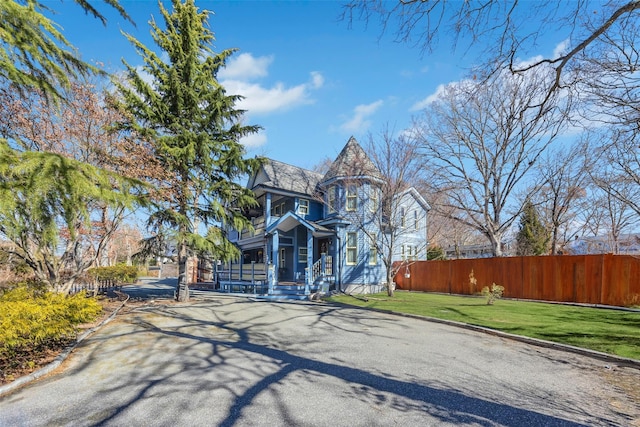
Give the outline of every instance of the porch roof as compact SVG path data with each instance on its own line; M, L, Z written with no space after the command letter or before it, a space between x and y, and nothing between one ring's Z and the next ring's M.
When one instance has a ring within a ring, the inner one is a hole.
M287 232L293 229L299 225L302 225L312 232L313 237L323 237L335 235L335 232L312 221L306 220L292 212L288 212L275 222L268 227L267 226L266 232L270 234L277 230L283 232Z

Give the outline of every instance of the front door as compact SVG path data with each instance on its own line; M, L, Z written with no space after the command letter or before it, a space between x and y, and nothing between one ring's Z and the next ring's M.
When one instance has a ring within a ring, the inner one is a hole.
M330 239L328 238L318 239L318 243L316 247L316 251L314 255L314 261L316 261L320 258L323 253L328 255L329 253L330 243Z
M286 246L288 247L282 247L279 249L278 260L278 281L293 281L294 274L293 261L293 247Z

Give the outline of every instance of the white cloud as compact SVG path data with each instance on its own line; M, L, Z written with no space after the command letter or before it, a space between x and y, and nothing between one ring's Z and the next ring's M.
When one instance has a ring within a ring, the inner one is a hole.
M558 44L554 49L552 58L556 59L563 55L567 53L569 46L570 48L570 43L569 39L566 39Z
M255 133L244 137L240 139L240 143L246 147L250 149L256 148L265 145L267 141L267 135L263 132L258 132L260 133Z
M321 73L316 71L313 71L309 74L311 74L311 87L315 89L317 89L321 88L324 84L324 78Z
M375 113L383 104L383 100L378 100L369 104L361 104L355 107L353 113L353 117L341 125L340 129L347 132L361 132L367 130L371 125L371 121L367 119Z
M273 86L269 88L264 87L258 84L234 80L221 82L228 93L242 95L244 98L237 103L237 107L244 110L247 110L248 114L264 114L279 111L283 111L298 105L313 103L308 93L306 84L296 86L288 88L282 83L278 82Z
M261 77L264 77L268 75L268 68L274 60L274 55L267 56L255 57L250 53L243 53L235 57L232 57L227 63L225 68L221 69L218 76L221 80L229 79L244 80L249 80Z
M324 77L319 71L312 71L308 82L288 87L284 82L277 82L268 86L256 80L268 76L268 69L274 60L274 55L255 57L250 53L244 53L230 60L225 68L221 70L219 74L220 82L225 88L228 94L240 95L244 98L237 103L237 107L247 111L247 114L265 114L284 111L297 106L314 103L310 91L320 89L324 84Z
M418 111L422 110L437 99L444 91L446 86L444 84L440 84L436 89L434 93L431 94L422 100L415 103L410 107L409 111Z

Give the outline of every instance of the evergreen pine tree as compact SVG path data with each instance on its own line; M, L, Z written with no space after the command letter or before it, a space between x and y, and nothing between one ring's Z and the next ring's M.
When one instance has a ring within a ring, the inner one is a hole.
M540 220L537 210L531 201L527 200L524 204L520 220L520 228L516 238L517 244L517 254L521 256L538 255L542 255L548 253L548 247L550 239L550 234Z
M234 50L225 50L217 54L210 48L215 36L207 27L208 11L199 12L193 0L174 0L172 13L159 4L166 28L162 30L154 20L150 22L153 39L164 55L160 56L131 36L127 36L145 62L141 72L125 62L128 71L126 83L116 83L123 98L123 106L135 118L130 126L154 142L157 157L170 177L165 182L157 182L162 198L149 220L149 226L160 234L164 230L173 230L171 241L175 242L178 255L179 271L177 300L188 301L188 283L186 275L186 261L190 253L207 253L220 260L228 260L239 256L237 249L225 238L224 226L229 223L238 231L252 226L242 214L243 209L257 204L252 192L237 183L240 177L252 173L259 165L259 159L244 159L245 151L239 140L243 136L257 132L259 127L242 125L240 121L244 112L233 107L240 97L227 94L217 80L216 76ZM199 235L200 227L207 227L206 236Z

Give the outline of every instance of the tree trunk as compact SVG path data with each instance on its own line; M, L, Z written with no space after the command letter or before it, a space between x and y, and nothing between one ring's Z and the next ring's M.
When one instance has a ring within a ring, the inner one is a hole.
M502 244L501 240L501 235L490 235L489 238L492 248L493 256L496 257L502 257L503 255Z
M176 300L180 302L189 302L189 294L188 279L186 274L187 258L187 247L185 243L181 243L179 247L178 264L178 285L176 295Z
M390 262L387 265L387 293L389 297L393 297L394 296L395 286L393 270L393 264L394 263Z

